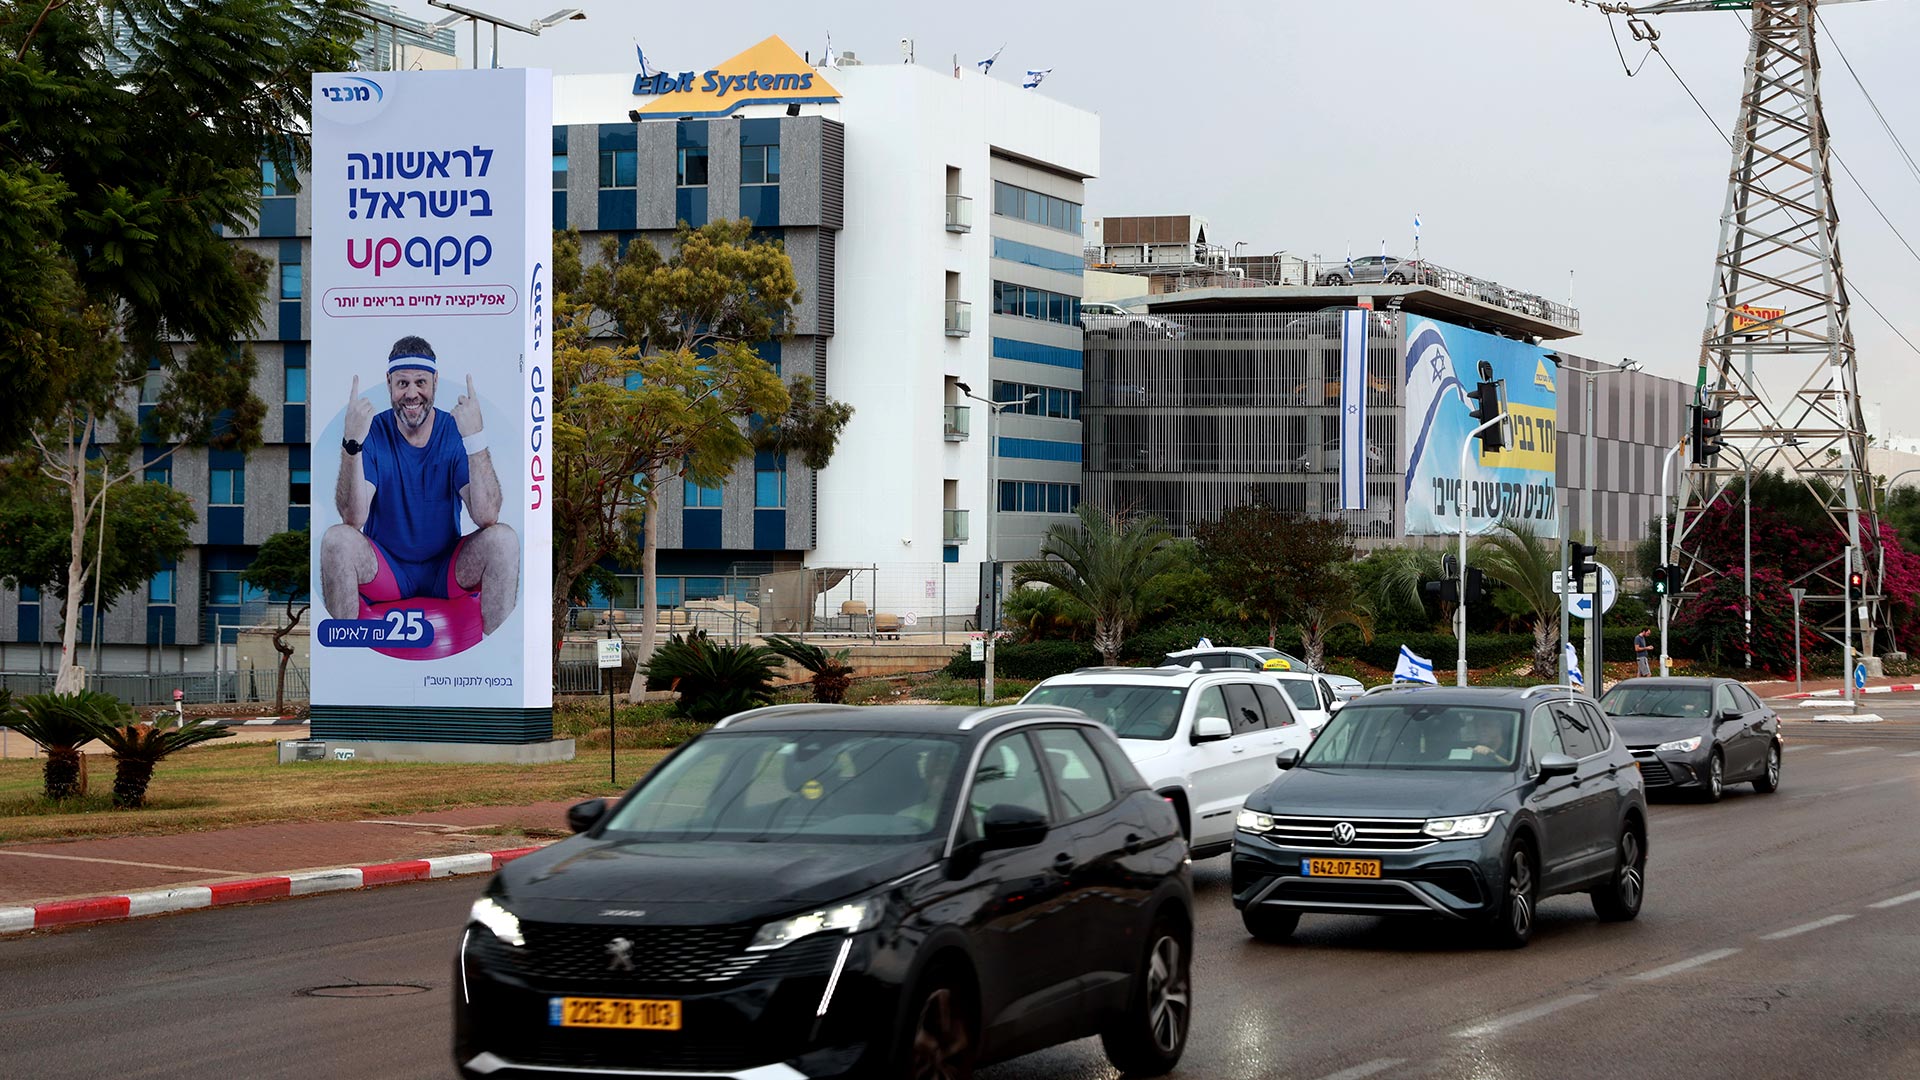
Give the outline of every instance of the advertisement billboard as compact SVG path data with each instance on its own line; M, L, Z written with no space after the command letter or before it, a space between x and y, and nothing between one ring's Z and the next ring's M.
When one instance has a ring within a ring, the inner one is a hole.
M314 738L526 743L551 737L551 503L548 482L551 76L543 70L469 70L315 74L313 81L311 402L313 422L312 594L317 607L311 650L312 725Z
M1404 367L1407 432L1404 466L1407 535L1458 535L1463 499L1469 533L1491 532L1503 517L1529 522L1540 536L1558 537L1556 474L1557 371L1542 347L1406 314ZM1477 440L1467 453L1465 477L1461 473L1461 448L1476 425L1464 395L1484 380L1504 380L1512 423L1513 444L1496 453L1483 452Z

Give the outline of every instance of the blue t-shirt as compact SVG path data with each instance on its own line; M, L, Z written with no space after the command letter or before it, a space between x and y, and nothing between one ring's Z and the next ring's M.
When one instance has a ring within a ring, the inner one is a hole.
M459 539L460 490L469 483L468 457L451 413L436 409L428 445L416 449L399 432L392 409L377 414L362 449L365 476L376 487L364 532L394 559L424 563L450 551Z

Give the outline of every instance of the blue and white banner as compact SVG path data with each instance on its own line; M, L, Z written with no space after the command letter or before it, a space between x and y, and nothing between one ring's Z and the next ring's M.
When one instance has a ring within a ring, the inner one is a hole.
M1563 647L1570 685L1577 689L1584 689L1584 679L1578 661L1578 651L1572 642L1565 642Z
M1393 682L1411 682L1438 685L1432 661L1417 655L1403 644L1399 651L1399 656L1393 676Z
M1341 414L1340 439L1340 505L1343 510L1367 510L1367 466L1366 411L1368 335L1371 312L1358 308L1342 311L1340 404Z

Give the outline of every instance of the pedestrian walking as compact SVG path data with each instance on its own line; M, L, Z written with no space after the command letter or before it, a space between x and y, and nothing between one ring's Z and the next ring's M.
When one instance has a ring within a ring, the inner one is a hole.
M1642 677L1651 675L1650 662L1650 657L1652 649L1649 639L1651 627L1642 629L1636 636L1633 642L1637 666L1637 674Z

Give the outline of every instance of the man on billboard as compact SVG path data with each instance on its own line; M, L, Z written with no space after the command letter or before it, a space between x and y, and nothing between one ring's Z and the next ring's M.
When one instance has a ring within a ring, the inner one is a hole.
M355 374L346 411L335 499L342 522L327 529L321 544L321 586L327 613L334 619L377 618L402 604L429 609L439 632L468 640L453 651L494 632L513 613L519 589L520 542L512 528L500 521L503 492L486 444L480 405L471 374L450 412L434 408L440 367L432 346L420 336L404 336L394 343L387 360L386 381L392 408L376 414L374 402L360 395L360 378ZM475 530L462 534L459 524L462 507ZM470 626L476 606L478 627Z

